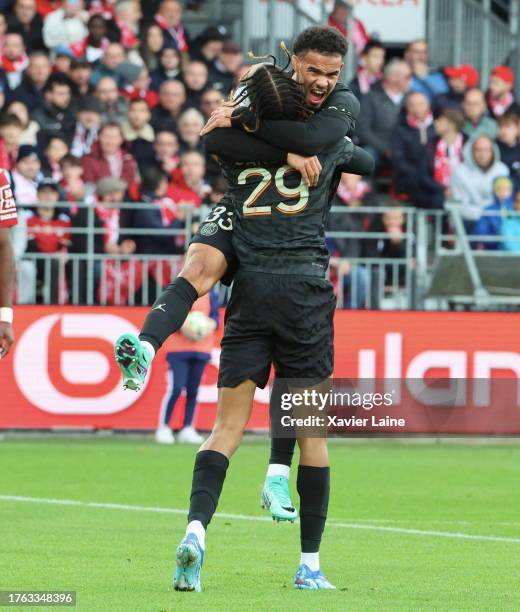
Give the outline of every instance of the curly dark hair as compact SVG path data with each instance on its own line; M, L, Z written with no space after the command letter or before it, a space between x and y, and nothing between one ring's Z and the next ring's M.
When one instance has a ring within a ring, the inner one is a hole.
M293 47L293 51L295 55L300 56L310 51L315 51L324 55L339 55L343 58L348 50L348 41L337 29L326 26L313 26L305 29L295 39Z
M244 78L241 82L244 88L233 101L237 106L245 100L249 99L249 105L238 111L234 116L247 115L247 121L243 122L246 129L253 132L257 130L262 120L276 120L280 119L302 121L308 120L313 113L306 107L304 94L300 85L292 78L290 74L274 64L264 63L256 65L251 75Z

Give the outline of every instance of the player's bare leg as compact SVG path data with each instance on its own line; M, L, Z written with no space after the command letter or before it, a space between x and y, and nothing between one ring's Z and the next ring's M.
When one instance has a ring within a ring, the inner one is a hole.
M243 432L250 417L256 384L249 380L233 388L219 388L219 401L217 417L211 434L201 447L195 458L187 529L176 551L176 566L173 584L176 590L189 591L201 591L200 574L204 558L206 529L216 509L225 478L229 460L240 444L243 436Z
M220 280L227 270L227 262L222 252L212 246L199 243L194 243L189 246L183 267L178 277L171 282L156 300L146 318L139 337L128 333L119 337L115 346L115 357L123 376L123 384L125 388L138 391L142 388L149 367L156 353L169 336L181 329L195 301L204 295Z

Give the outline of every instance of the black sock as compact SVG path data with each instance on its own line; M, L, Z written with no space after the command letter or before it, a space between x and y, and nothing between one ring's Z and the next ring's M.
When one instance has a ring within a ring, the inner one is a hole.
M281 464L291 466L292 459L296 442L295 438L279 438L271 437L271 451L269 460L269 464Z
M291 466L296 441L295 437L285 437L281 438L274 435L274 431L280 429L277 425L280 421L282 413L280 408L281 404L281 395L289 390L285 380L275 377L271 392L270 401L271 437L271 452L269 460L269 464L281 464Z
M150 342L156 351L160 348L166 339L181 328L198 296L196 289L185 278L178 277L170 283L154 303L145 320L139 339Z
M209 450L205 450L197 453L194 466L188 521L199 520L206 529L216 509L225 478L229 460L225 455L216 451Z
M318 552L326 520L328 507L330 487L330 468L298 465L297 488L300 498L300 525L301 551L311 553Z

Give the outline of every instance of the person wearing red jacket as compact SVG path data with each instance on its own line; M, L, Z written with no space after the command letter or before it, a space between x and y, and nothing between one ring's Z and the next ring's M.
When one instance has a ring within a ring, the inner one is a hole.
M214 332L218 325L218 300L216 291L214 290L195 301L191 314L201 313L210 319L213 325L209 324L208 328L197 333L188 319L181 330L169 337L166 343L166 356L169 372L169 382L167 391L160 411L159 424L155 437L157 442L169 444L174 442L173 434L169 425L173 412L183 390L187 392L183 425L177 436L177 442L199 444L204 440L192 425L196 406L198 391L205 368L210 359L214 341ZM162 306L158 304L156 308Z
M121 128L117 123L107 123L99 130L98 142L92 148L91 152L83 158L84 178L85 182L90 183L97 183L101 178L110 177L118 178L126 182L130 186L134 185L138 180L138 172L137 165L134 158L122 148L124 140Z

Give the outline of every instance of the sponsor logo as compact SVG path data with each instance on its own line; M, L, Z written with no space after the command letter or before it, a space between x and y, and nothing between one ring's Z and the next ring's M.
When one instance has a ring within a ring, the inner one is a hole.
M200 229L200 234L208 237L214 235L218 230L218 226L215 222L211 222L203 225Z
M142 392L134 393L125 392L122 387L120 373L113 357L113 347L118 336L126 332L139 333L125 318L110 314L52 314L38 319L28 327L19 339L15 349L13 366L15 378L19 389L29 402L44 412L63 415L103 415L121 412L133 404Z

